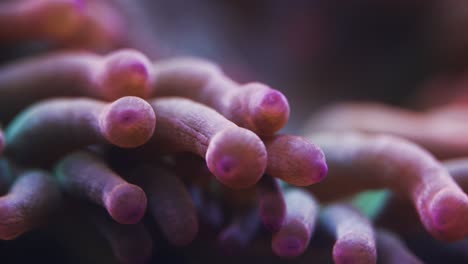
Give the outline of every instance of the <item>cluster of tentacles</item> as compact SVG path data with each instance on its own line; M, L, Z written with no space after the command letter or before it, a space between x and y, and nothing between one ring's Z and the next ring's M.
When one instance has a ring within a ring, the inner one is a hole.
M373 105L343 105L318 113L310 122L302 136L277 134L286 124L290 115L288 101L281 92L261 83L240 84L227 77L217 65L200 59L180 58L153 61L135 48L142 45L126 39L124 21L107 1L49 0L0 1L0 38L2 42L16 43L40 40L48 45L48 52L5 63L0 69L0 121L4 128L0 135L0 186L3 195L0 199L0 239L11 240L35 228L52 225L57 236L89 258L100 258L103 250L96 250L96 236L106 240L117 262L137 263L150 261L156 238L172 246L185 247L188 261L227 255L244 256L256 260L273 256L298 257L298 261L329 258L338 263L421 263L397 236L422 227L434 238L445 241L463 240L468 234L468 160L442 161L435 159L468 156L468 142L462 133L468 129L456 109L417 114ZM352 196L368 189L389 189L391 193L373 216L366 214ZM461 242L466 254L466 240ZM406 225L394 227L397 222Z

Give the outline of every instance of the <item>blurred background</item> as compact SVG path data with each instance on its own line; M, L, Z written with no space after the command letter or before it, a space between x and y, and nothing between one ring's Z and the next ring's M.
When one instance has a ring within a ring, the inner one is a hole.
M154 34L154 53L162 57L178 55L191 55L204 57L219 63L228 74L238 81L258 80L269 84L285 93L290 101L292 109L292 119L288 128L290 133L295 131L313 110L331 102L343 100L375 100L415 108L423 108L433 104L442 104L462 88L454 84L463 79L468 53L468 37L465 32L468 26L468 3L463 0L412 0L408 1L394 0L371 1L367 0L295 0L291 1L271 0L233 0L229 1L195 0L188 2L181 0L143 1L144 10L140 10L147 18L148 32ZM436 86L443 86L442 92Z
M466 71L468 64L468 0L288 0L113 0L113 7L126 19L128 36L134 45L155 60L177 56L195 56L209 59L220 65L227 75L239 82L261 81L285 93L291 105L291 119L284 131L297 135L308 116L321 107L343 100L364 101L373 100L412 109L424 109L449 103L468 101L468 76ZM50 234L49 230L40 230L29 233L14 241L0 241L0 263L28 263L33 260L51 263L92 263L67 250L59 239ZM30 43L23 45L1 44L1 62L4 63L49 49L44 43ZM198 263L189 260L177 249L169 248L162 242L155 255L159 263ZM466 256L457 256L452 261L444 256L435 256L413 245L412 250L423 252L430 259L436 261L438 257L447 264L466 260ZM201 247L212 247L201 243L195 243L189 251L196 252ZM264 233L261 244L268 249L270 237ZM329 251L318 248L315 256L328 255ZM203 241L203 233L197 241ZM316 257L317 263L323 263Z

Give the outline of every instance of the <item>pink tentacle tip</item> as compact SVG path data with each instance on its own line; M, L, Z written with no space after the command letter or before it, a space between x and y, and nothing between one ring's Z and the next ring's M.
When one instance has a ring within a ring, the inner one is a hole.
M136 96L144 98L148 97L150 88L150 79L149 75L151 64L147 58L142 54L136 51L130 50L121 50L109 56L106 61L106 69L104 75L103 87L106 98L115 99L125 96Z
M325 179L328 174L328 164L327 166L325 155L321 149L317 145L313 144L304 144L304 146L300 149L295 150L297 155L304 155L303 161L298 157L298 163L299 165L297 175L304 175L303 181L299 183L300 182L293 182L300 186L307 186L318 183ZM294 156L294 153L290 154Z
M145 100L135 97L124 97L109 105L107 111L104 111L101 120L101 126L103 133L109 141L119 147L128 148L137 147L144 144L150 139L154 132L156 121L156 117L153 109Z
M147 204L147 198L143 190L139 187L135 185L129 184L119 184L107 195L105 205L109 213L113 219L122 224L135 224L140 221L143 216L144 216Z
M224 184L232 188L246 188L251 186L258 182L266 168L267 156L265 147L259 138L253 132L243 129L237 128L224 130L216 134L212 139L208 147L206 155L206 159L209 170Z
M218 171L220 175L224 175L235 174L235 171L234 171L238 165L236 160L235 158L228 155L224 156L219 160L219 161L217 165L217 171Z
M300 137L288 135L275 135L277 136L263 138L268 152L268 162L267 173L273 176L281 179L295 186L308 186L322 181L328 175L328 168L323 151L316 145Z
M443 189L435 195L429 205L429 212L433 227L435 228L436 236L441 239L451 241L464 239L468 234L468 200L467 196L463 194L459 195L455 195L450 189Z
M367 242L367 239L358 239L357 240L355 236L351 236L349 239L345 238L340 239L335 245L333 249L333 256L334 262L338 264L357 263L369 264L376 263L377 257L377 253L375 247Z
M328 166L325 160L326 159L319 159L321 160L314 159L314 165L315 171L311 171L311 178L310 176L312 182L316 183L320 182L326 178L328 174Z
M250 113L255 127L259 134L264 135L271 135L285 126L289 119L290 110L287 98L280 92L259 83L253 83L245 85L244 89L258 90L253 95L254 98L250 106Z

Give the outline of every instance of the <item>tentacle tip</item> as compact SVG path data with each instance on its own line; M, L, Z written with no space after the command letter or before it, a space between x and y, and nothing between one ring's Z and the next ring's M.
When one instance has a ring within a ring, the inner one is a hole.
M125 148L131 148L140 146L147 142L154 133L156 121L156 117L153 108L145 101L136 97L124 97L111 104L107 110L103 112L104 116L101 120L101 125L103 133L109 141L117 146Z
M245 179L244 170L240 165L240 161L238 158L228 155L224 155L219 158L218 161L215 161L213 166L215 167L214 170L211 170L214 175L223 183L230 187L235 188L246 188L251 186L255 183L254 179Z
M265 147L259 138L252 132L244 129L237 128L224 130L213 137L208 147L206 158L208 169L224 184L235 189L250 187L259 181L265 170L266 166L266 151Z
M140 187L130 184L120 184L113 189L106 200L106 207L109 213L114 220L121 224L135 224L139 222L144 215L146 210L147 200L146 196L144 192Z
M106 70L103 83L104 92L109 99L116 99L125 96L136 96L146 98L149 94L150 85L149 84L149 75L151 65L148 59L142 54L136 51L125 49L112 54L106 59Z
M299 154L304 156L304 158L300 157L298 158L304 160L304 163L300 167L305 175L308 177L303 177L307 180L304 182L305 186L306 186L320 182L326 178L328 174L328 166L326 162L325 156L323 152L319 147L314 144L305 141L303 152Z
M289 107L286 97L280 92L276 90L271 90L266 93L261 101L260 106L261 106L273 113L284 113Z
M274 239L273 241L272 248L274 253L279 256L284 257L295 257L300 255L305 251L307 244L308 243L294 236L286 236L288 237L283 237Z
M271 174L277 173L278 177L295 186L309 186L320 182L326 178L328 174L328 166L323 151L317 146L300 137L290 136L277 137L278 146L284 145L286 149L280 148L278 149L284 151L283 156L289 158L295 162L289 162L290 165L281 174L271 170ZM272 170L273 166L269 169Z
M335 263L339 264L356 263L371 264L375 264L377 259L377 255L375 247L371 245L365 241L360 241L356 239L343 239L336 243L333 249L333 259Z
M328 174L328 167L325 161L319 161L321 162L317 162L314 167L315 168L315 172L311 177L311 181L313 181L313 183L317 183L320 182L326 178Z
M253 96L252 102L250 104L250 112L256 132L262 135L269 135L273 134L285 126L289 119L290 111L289 104L287 98L280 92L258 83L250 83L252 84L247 84L245 88L250 89L256 89L257 91Z
M222 157L219 162L216 170L222 174L228 174L238 165L235 159L233 158L228 155L223 157Z
M466 195L462 193L458 194L449 189L444 189L436 193L429 206L429 210L436 237L443 240L452 241L464 239L468 234L468 199Z

